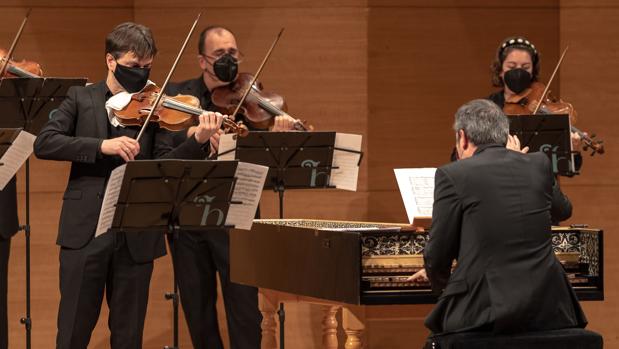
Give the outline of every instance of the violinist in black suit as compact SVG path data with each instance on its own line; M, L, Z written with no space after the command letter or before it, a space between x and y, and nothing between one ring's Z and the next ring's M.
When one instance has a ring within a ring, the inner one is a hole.
M510 147L518 148L518 144L511 143L514 139L508 136L508 120L498 106L487 100L474 100L461 107L455 115L456 148L460 159L436 170L432 226L429 240L424 252L425 269L414 275L411 279L429 279L433 289L440 297L434 309L424 323L436 335L467 331L522 332L579 327L584 327L587 322L563 269L553 252L551 241L551 202L553 177L550 161L544 153L527 154L506 148L506 141L510 142ZM452 273L452 264L454 260L458 262Z
M8 267L10 252L11 238L18 232L19 228L17 210L16 187L16 180L14 176L9 182L3 190L0 190L0 349L4 349L8 348L8 331L7 308L7 289Z
M207 155L209 138L221 126L222 116L207 112L200 116L194 134L177 147L173 147L171 134L155 125L149 125L139 142L135 140L140 128L120 126L106 108L106 101L120 93L135 93L147 86L150 68L157 50L150 29L136 23L124 23L117 26L106 38L106 62L108 70L106 79L88 86L69 89L66 99L52 115L35 142L34 151L39 158L72 162L67 189L64 194L57 242L60 246L60 302L58 320L57 348L86 349L98 318L104 293L110 310L108 323L111 333L111 348L141 348L149 285L153 267L153 260L165 254L164 236L151 233L106 233L95 237L95 231L107 182L112 170L128 161L136 159L167 158L202 159Z
M217 313L217 272L220 278L226 313L231 349L259 349L261 340L261 315L258 308L258 292L256 288L231 282L229 272L229 238L227 229L213 229L208 231L192 232L182 232L175 238L168 239L175 263L182 305L194 348L199 349L223 349L223 342L220 334ZM214 89L227 86L236 79L238 71L238 64L242 57L237 45L235 35L229 30L220 26L209 26L202 31L198 43L198 62L202 72L199 77L170 85L166 93L170 95L184 94L196 96L204 110L218 110L211 98ZM251 131L285 131L293 129L295 120L287 115L275 116L273 128L263 129L254 126L242 115L238 116ZM216 154L221 130L210 139L211 153ZM192 134L194 128L190 128L189 132L180 132L175 135L175 144L179 143Z

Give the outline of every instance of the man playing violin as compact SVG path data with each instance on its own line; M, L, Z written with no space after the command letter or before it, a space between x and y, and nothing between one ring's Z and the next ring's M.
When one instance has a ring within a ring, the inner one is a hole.
M217 299L217 284L216 273L219 273L226 312L231 349L260 348L261 334L261 315L258 309L258 293L256 288L230 282L229 267L229 238L227 230L222 229L205 232L181 232L177 238L169 241L178 272L177 275L182 305L194 348L199 349L222 349L223 345L219 330L216 307ZM214 90L219 87L226 86L234 81L238 73L238 64L242 59L242 55L238 48L234 34L228 29L218 26L209 26L201 32L198 44L198 62L202 72L199 77L175 84L170 84L167 95L186 94L192 95L200 99L201 107L206 110L218 110L211 98ZM285 131L294 129L295 119L287 115L275 117L273 125L268 131ZM216 153L221 130L211 138L211 153ZM191 136L194 128L190 128L188 132L181 132L176 135L176 140L181 141L184 137ZM258 130L243 116L239 117L250 130Z
M517 36L505 39L499 47L495 59L491 65L492 79L492 85L502 89L487 97L502 109L506 106L506 101L522 100L527 98L525 94L534 82L538 81L540 72L540 55L534 45L527 38ZM561 190L555 177L552 194L552 205L551 214L553 224L557 224L561 221L569 219L572 214L572 206L568 197ZM510 136L508 147L515 150L520 150L519 138ZM572 132L571 136L573 149L577 149L580 142L580 136L576 133ZM578 153L575 157L576 169L580 168L582 157Z
M2 191L0 189L0 349L4 349L8 348L8 331L7 308L7 290L8 268L10 251L11 239L19 230L18 218L17 214L16 181L14 176Z
M104 292L110 310L108 323L111 333L111 348L141 348L150 281L153 268L153 260L165 254L164 236L148 232L140 233L108 232L95 237L95 231L107 182L112 170L126 162L137 159L170 158L203 159L207 154L209 139L221 125L222 117L213 113L205 113L199 116L199 122L191 136L174 148L171 134L154 124L148 126L139 142L135 140L140 128L120 126L106 108L106 101L122 92L135 93L145 87L157 49L149 28L135 23L124 23L117 26L106 38L105 62L107 66L107 76L105 80L83 87L74 87L68 90L67 97L58 109L51 113L50 119L41 131L34 145L34 151L38 158L71 162L70 178L64 195L57 242L60 246L60 302L58 318L57 348L83 349L87 347L98 319Z

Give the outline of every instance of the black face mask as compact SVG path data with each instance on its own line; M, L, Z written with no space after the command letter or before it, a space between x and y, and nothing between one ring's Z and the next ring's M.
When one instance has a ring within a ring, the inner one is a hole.
M129 67L122 65L117 62L115 72L114 70L114 75L119 84L129 93L133 93L141 91L146 85L148 81L150 70L150 68Z
M238 72L238 60L229 54L226 54L214 61L213 65L213 69L216 76L220 81L225 82L229 82L233 81L236 77Z
M531 86L532 81L532 77L530 73L526 70L520 68L516 68L505 72L503 79L507 87L512 91L517 94L522 92Z

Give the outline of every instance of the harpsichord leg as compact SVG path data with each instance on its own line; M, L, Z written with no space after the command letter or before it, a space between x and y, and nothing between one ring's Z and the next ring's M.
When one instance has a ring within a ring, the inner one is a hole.
M277 341L276 337L277 331L277 325L276 316L278 301L274 295L267 291L260 290L259 297L259 308L263 317L261 325L262 332L261 349L277 349Z
M322 323L322 343L324 349L338 349L338 344L337 333L338 323L336 317L337 313L341 307L339 306L335 306L325 305L323 307L324 315Z
M342 316L343 328L346 335L346 342L344 348L347 349L361 349L363 346L363 337L365 328L364 321L364 310L362 307L354 306L346 306L342 308Z

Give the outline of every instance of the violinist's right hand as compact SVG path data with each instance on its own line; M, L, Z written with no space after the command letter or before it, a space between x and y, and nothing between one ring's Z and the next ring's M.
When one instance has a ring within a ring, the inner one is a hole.
M122 136L116 138L103 140L100 147L101 153L105 155L118 155L126 161L134 160L140 151L140 146L138 142L134 139L126 136Z
M195 139L198 143L203 144L207 142L213 134L215 134L220 127L223 121L223 115L219 113L211 112L205 112L199 116L199 125L197 125L194 134Z

